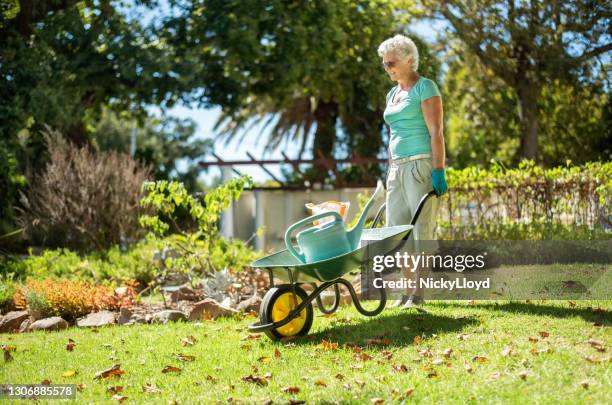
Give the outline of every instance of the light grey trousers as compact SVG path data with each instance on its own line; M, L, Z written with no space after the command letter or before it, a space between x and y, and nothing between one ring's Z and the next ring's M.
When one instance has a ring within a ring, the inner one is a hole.
M391 163L387 181L386 208L386 220L387 226L404 225L410 223L419 203L423 196L433 189L431 180L432 166L430 157L400 159ZM416 253L433 253L437 244L434 242L439 204L439 198L430 196L422 210L406 247ZM410 273L405 272L405 276L418 280L428 269L422 268ZM409 293L423 297L423 293L416 282L418 286ZM418 240L427 241L420 244Z

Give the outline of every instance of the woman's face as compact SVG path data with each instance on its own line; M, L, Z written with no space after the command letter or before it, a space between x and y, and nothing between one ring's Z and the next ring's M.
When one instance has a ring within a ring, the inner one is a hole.
M396 81L404 78L408 76L411 69L411 62L410 58L406 58L402 59L394 52L389 52L383 56L383 60L382 63L385 70L389 76L392 81Z

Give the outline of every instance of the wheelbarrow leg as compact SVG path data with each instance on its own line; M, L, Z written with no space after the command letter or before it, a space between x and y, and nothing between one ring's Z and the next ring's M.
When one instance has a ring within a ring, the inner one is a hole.
M331 314L337 311L340 303L340 293L338 285L334 282L334 300L331 308L327 309L324 305L321 299L320 294L317 294L316 299L317 306L320 311L325 314ZM312 283L313 286L316 290L316 284Z
M346 280L341 278L335 281L344 285L348 290L350 294L354 304L356 308L362 315L369 316L375 316L381 313L384 309L386 305L386 292L384 288L378 289L380 295L380 299L379 304L377 308L371 311L364 308L361 304L359 298L356 293L351 283Z

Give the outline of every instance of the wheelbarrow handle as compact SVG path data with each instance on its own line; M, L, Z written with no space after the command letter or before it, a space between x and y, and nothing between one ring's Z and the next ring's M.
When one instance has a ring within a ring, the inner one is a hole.
M410 225L415 225L422 210L423 209L426 202L431 196L435 196L437 195L435 191L436 190L432 190L422 197L413 216L412 221L411 219Z

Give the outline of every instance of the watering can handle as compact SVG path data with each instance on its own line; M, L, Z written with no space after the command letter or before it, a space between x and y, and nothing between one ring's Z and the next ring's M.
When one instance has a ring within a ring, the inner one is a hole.
M342 218L338 212L332 211L327 212L319 213L303 219L293 224L286 230L285 237L285 243L287 248L293 255L304 263L305 263L305 257L304 253L297 251L293 246L291 240L292 233L296 230L305 225L319 219L330 216L334 216L338 221L342 222Z

